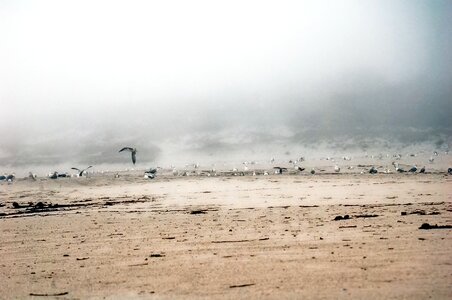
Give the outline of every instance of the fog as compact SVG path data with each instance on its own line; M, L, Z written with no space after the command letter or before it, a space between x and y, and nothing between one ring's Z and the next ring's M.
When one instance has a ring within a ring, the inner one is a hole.
M448 1L367 1L351 1L4 1L0 2L0 167L25 168L30 165L81 164L122 164L130 167L130 160L117 151L124 146L138 147L138 166L182 163L197 160L222 161L231 159L293 155L326 151L346 153L362 151L395 151L403 148L421 146L425 149L448 149L452 142L452 3Z

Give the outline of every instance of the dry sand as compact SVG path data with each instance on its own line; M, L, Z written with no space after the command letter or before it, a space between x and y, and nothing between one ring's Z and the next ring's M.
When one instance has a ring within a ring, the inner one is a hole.
M295 298L452 299L452 229L420 230L422 223L452 225L452 177L441 174L353 174L249 176L187 177L160 176L153 180L146 180L133 173L115 179L111 173L93 178L22 180L0 186L0 233L0 299L33 297L66 299L103 298L273 298ZM336 216L349 215L349 219L335 221ZM17 202L19 208L13 208L13 202ZM43 207L36 207L41 200Z

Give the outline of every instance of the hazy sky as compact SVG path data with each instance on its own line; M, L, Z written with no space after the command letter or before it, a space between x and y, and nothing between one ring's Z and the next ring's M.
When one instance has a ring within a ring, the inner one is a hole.
M228 147L232 145L273 141L316 142L316 138L353 134L380 136L388 129L417 132L412 139L423 139L433 131L450 140L452 125L452 1L383 0L376 1L39 1L0 0L0 163L46 163L50 160L67 159L98 162L114 160L118 147L131 143L142 149L142 155L151 160L173 147L198 151Z

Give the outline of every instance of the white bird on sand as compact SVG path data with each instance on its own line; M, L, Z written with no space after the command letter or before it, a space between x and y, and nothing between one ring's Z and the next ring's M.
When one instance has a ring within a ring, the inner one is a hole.
M337 165L335 165L334 170L336 173L340 172L340 167Z
M297 166L296 169L296 170L301 172L305 170L305 168Z
M394 166L396 171L400 173L402 173L406 172L403 168L399 168L399 164L394 162L393 161L393 166Z
M281 174L284 172L282 171L287 171L287 168L281 167L274 167L275 171L275 174Z
M136 156L137 150L138 149L129 147L125 147L118 151L121 152L125 150L129 151L131 152L131 156L133 164L135 165L136 161Z

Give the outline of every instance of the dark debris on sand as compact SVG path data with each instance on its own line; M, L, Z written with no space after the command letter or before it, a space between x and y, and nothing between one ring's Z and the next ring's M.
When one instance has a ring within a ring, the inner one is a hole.
M362 214L360 215L356 215L353 217L358 218L368 218L377 217L380 215L374 214Z
M350 216L349 215L345 215L343 216L339 215L335 217L334 220L335 221L341 220L345 220L350 219Z
M411 212L407 212L405 211L401 212L401 216L414 214L421 215L438 215L441 213L436 211L430 212L429 213L424 210L423 210L418 209Z
M12 202L12 207L15 211L11 213L0 213L0 217L17 217L31 215L37 213L42 213L59 211L74 210L89 207L97 207L110 206L122 204L129 204L147 202L151 201L152 202L156 201L154 197L151 198L146 196L144 196L137 199L124 200L118 201L92 202L91 203L91 199L88 199L77 201L79 203L62 204L54 203L48 203L40 201L36 203L30 202L26 204L21 204L17 202Z
M436 229L452 229L452 225L440 225L434 224L436 225L431 225L428 223L424 223L418 228L421 229L425 230Z

